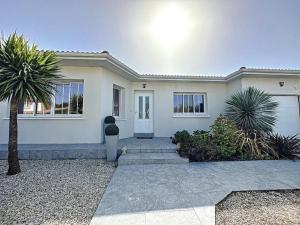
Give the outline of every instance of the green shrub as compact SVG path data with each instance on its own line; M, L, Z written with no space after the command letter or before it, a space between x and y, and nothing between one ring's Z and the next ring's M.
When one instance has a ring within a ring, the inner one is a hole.
M215 146L212 145L211 140L211 136L206 132L207 133L198 134L193 136L192 139L192 146L190 146L189 158L191 162L201 161L205 161L216 160L217 156L217 152Z
M226 159L224 160L230 159L237 156L239 152L240 148L239 144L238 143L238 131L236 127L234 122L221 115L215 120L215 121L213 125L211 126L212 130L211 129L212 137L212 145L216 148L217 154L217 158L220 159Z
M200 130L195 130L193 133L193 135L195 135L208 134L209 132L210 131Z
M117 135L119 134L119 128L114 124L110 124L112 125L108 125L105 130L105 134L108 136Z
M176 145L178 143L187 143L191 141L191 136L189 132L185 130L181 130L183 131L177 131L174 136L175 137L175 141Z
M217 159L217 152L213 145L201 145L203 144L199 145L193 146L194 147L190 150L189 159L191 162L208 161L215 160Z
M107 124L114 124L115 122L115 118L112 116L106 116L104 120L104 123Z
M292 159L293 158L295 154L300 154L300 139L296 136L298 135L289 136L285 136L277 134L269 134L268 137L271 145L280 158L288 158Z

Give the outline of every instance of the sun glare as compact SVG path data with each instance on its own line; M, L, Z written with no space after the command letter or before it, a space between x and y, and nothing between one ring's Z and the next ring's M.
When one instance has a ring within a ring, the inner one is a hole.
M189 23L188 18L183 8L176 4L168 4L163 6L158 12L154 18L151 25L151 34L158 43L164 47L175 47L182 43L185 39L188 34L189 28Z

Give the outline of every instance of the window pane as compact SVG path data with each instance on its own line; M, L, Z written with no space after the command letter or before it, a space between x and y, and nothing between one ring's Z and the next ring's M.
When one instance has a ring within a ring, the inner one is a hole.
M183 96L182 95L178 95L178 104L179 102L178 107L178 112L181 113L183 112Z
M20 102L18 105L18 114L23 114L24 112L24 102Z
M83 97L84 87L83 83L79 83L78 92L78 114L83 114Z
M174 110L173 108L174 113L182 113L183 111L183 96L181 95L176 94L173 96L174 106Z
M194 95L188 95L188 103L189 101L188 108L189 110L188 111L189 113L193 113L194 111L193 96Z
M174 109L173 107L173 112L176 113L178 112L179 103L178 102L178 95L174 95L173 98L173 105Z
M202 95L195 95L195 113L203 113L204 111L204 96Z
M139 119L143 119L143 96L139 96Z
M119 116L120 112L120 90L118 89L113 89L113 110L114 116Z
M195 95L194 98L195 109L195 113L200 113L200 95Z
M63 90L63 86L62 84L58 84L59 85L56 85L55 101L55 114L62 114L62 98Z
M149 119L149 96L146 96L145 99L145 119Z
M201 95L200 98L201 99L200 102L200 112L203 113L204 113L204 95Z
M47 106L47 107L43 104L39 102L39 103L36 104L36 114L50 114L51 112L51 105Z
M25 102L19 103L18 108L18 114L20 114L33 115L35 110L35 106L34 102L25 101L27 102L23 103Z
M188 102L188 95L184 95L184 112L188 112L188 107L189 109L188 105L189 107Z
M70 85L68 84L64 84L63 99L63 114L68 114L69 112L69 107L70 91Z
M78 112L78 83L71 83L70 86L70 114L77 114Z

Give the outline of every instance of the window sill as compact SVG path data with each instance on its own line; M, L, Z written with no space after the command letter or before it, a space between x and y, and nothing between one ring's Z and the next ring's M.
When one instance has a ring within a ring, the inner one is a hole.
M82 120L85 118L82 116L23 116L19 117L18 116L18 120ZM3 120L9 120L9 118L3 118Z
M115 117L116 121L127 121L127 119L125 118L121 118Z
M212 116L205 114L204 114L202 115L173 115L173 118L208 118Z

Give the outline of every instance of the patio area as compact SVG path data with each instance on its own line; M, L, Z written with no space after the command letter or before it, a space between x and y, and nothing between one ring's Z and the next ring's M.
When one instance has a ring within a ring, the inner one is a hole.
M211 225L215 224L215 205L233 191L252 190L265 190L296 189L300 189L300 161L289 161L281 160L279 161L247 161L225 162L194 163L173 165L169 164L161 165L141 165L119 166L116 171L104 195L92 220L90 225L103 225L107 224L114 225L120 224L141 225L184 225L188 224L203 225Z

